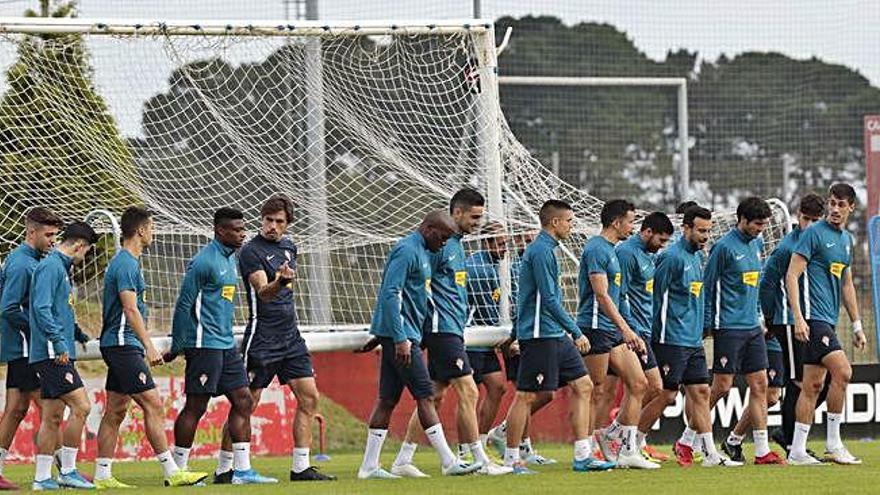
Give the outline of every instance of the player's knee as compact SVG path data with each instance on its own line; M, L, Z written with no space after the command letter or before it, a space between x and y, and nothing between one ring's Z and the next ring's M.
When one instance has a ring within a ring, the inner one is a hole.
M835 384L844 386L850 383L852 376L852 367L847 363L845 366L841 366L835 369L831 374L831 379Z
M187 399L184 406L182 413L189 414L194 416L201 417L206 412L207 408L207 401L203 401L199 399Z
M302 395L298 400L298 410L307 415L312 416L317 413L319 400L319 394L316 389L314 392Z
M768 384L766 378L754 380L749 386L750 394L753 396L759 397L763 396L766 397L768 388Z
M27 414L28 410L28 403L19 403L14 405L10 405L10 408L4 413L17 424L24 420Z
M499 401L505 395L506 389L503 383L502 384L494 383L490 384L486 383L486 391L488 400L495 402Z
M80 401L70 407L70 414L72 414L78 418L76 419L85 420L91 411L91 406L90 402L86 400L87 401Z
M768 408L775 406L779 401L781 394L781 390L777 387L768 388L767 395L767 402Z
M250 416L253 410L254 402L253 398L249 394L241 394L235 398L235 400L232 406L238 414L248 416Z
M647 392L648 386L648 381L644 374L640 373L637 377L631 380L629 386L631 394L637 396L643 396Z
M661 391L665 400L667 406L671 406L675 404L678 395L678 391L674 390L665 390L665 389Z
M571 388L574 394L580 398L589 400L593 392L593 386L591 382L588 377L584 377L573 382Z
M824 385L824 381L803 381L801 389L801 393L809 397L815 397L819 395Z
M472 380L462 380L460 386L456 388L460 401L466 402L473 404L477 402L479 398L479 391L474 381Z

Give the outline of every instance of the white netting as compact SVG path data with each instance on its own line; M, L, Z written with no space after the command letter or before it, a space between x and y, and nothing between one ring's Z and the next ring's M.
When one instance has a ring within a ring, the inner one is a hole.
M20 239L22 214L27 208L44 204L71 221L102 207L117 217L127 205L142 203L157 212L158 232L143 260L148 287L149 325L152 331L166 334L185 262L210 238L213 211L227 205L243 210L251 233L258 229L260 204L279 191L292 197L298 208L291 231L301 251L296 291L300 322L322 328L368 324L386 252L397 239L413 230L427 211L443 207L455 190L468 185L487 193L487 141L498 135L503 171L504 222L512 235L536 230L538 207L551 196L572 202L577 214L576 232L561 258L567 301L574 310L577 272L574 263L586 238L595 232L602 201L557 179L518 142L502 116L489 81L473 77L485 68L476 47L480 35L464 28L452 34L336 35L331 30L321 37L216 36L0 35L0 66L6 75L0 103L1 257ZM113 250L110 237L79 274L79 317L97 329L102 271ZM768 246L779 238L784 210L778 209ZM466 244L469 253L479 248L478 240ZM98 225L108 232L109 223L98 216Z

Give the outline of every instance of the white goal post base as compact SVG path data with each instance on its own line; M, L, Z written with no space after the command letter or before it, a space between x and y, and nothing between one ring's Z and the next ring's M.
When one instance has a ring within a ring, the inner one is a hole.
M304 327L300 329L310 352L353 351L361 347L370 340L371 336L366 328L361 326L340 327L328 332L326 327L320 330ZM508 338L510 334L510 328L494 327L468 327L465 332L465 341L468 346L492 347L498 345ZM101 360L99 342L96 338L83 345L78 344L77 355L77 360ZM163 353L169 351L171 347L171 336L151 338L158 351ZM234 328L235 334L235 346L240 349L242 343L244 327L239 326Z

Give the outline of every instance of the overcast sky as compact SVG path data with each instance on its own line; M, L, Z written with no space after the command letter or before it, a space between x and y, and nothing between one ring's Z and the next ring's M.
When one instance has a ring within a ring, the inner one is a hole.
M746 51L777 51L799 59L816 56L828 62L843 64L859 71L880 87L880 0L513 0L482 0L483 16L494 18L503 15L545 14L558 16L569 24L585 21L607 22L626 32L636 45L651 58L662 60L668 50L682 48L699 52L703 59L715 60L722 52L729 56ZM101 19L126 17L148 20L282 20L285 11L283 0L80 0L80 16ZM472 16L473 0L318 0L321 19L412 19L465 18ZM128 98L145 97L162 90L170 67L155 69L165 74L143 75L143 90ZM19 15L26 7L37 4L36 0L0 0L0 15ZM102 65L96 61L99 85L113 84L115 77L101 76ZM0 50L0 68L5 70L12 56L10 50ZM137 122L120 122L125 134L136 132ZM123 102L110 101L114 111Z

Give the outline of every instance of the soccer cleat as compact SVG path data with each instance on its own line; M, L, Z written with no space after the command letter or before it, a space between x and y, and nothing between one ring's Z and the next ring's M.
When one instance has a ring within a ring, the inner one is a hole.
M74 470L66 474L60 474L58 477L58 483L62 488L85 489L95 489L95 485L91 482L85 479L77 470Z
M739 462L745 462L742 446L741 444L733 444L728 441L728 439L726 439L722 442L721 447L722 451L733 460ZM757 464L757 458L756 461Z
M168 487L191 486L204 486L203 481L208 477L208 473L202 472L193 472L185 470L179 470L170 476L164 479L164 485Z
M614 468L618 465L615 462L600 460L593 457L589 457L582 460L574 460L572 466L573 471L578 472L607 471Z
M363 469L359 469L357 475L358 479L399 479L402 477L388 472L380 467L374 469L369 471L364 471Z
M772 451L767 454L763 456L759 457L755 456L755 465L786 465L785 459L780 456Z
M298 473L293 471L290 472L290 481L333 481L337 480L337 476L321 473L315 466L310 466L310 467Z
M53 454L54 464L59 474L61 473L61 459L60 454ZM93 478L89 475L85 473L79 473L79 476L87 481L93 482Z
M862 460L854 456L847 450L845 446L841 445L833 450L826 450L825 456L828 460L837 464L846 465L858 465L862 464Z
M555 459L545 457L541 455L534 451L522 457L525 463L531 465L547 465L556 464L558 461Z
M508 466L501 465L489 462L491 463L481 463L480 466L476 472L481 475L496 476L511 474L513 474L514 470L512 467Z
M656 462L661 463L665 462L669 460L670 456L659 451L651 445L646 445L641 449L642 453L648 456L649 460Z
M443 476L458 476L470 474L478 470L480 466L479 464L467 464L458 460L447 466L443 466L441 469Z
M33 481L32 486L32 491L60 490L61 488L58 482L51 478L46 478L48 479L37 481L38 480Z
M391 474L392 474L398 477L407 478L425 478L429 477L429 476L416 467L414 464L409 463L404 465L398 465L394 464L391 468Z
M20 488L2 475L0 475L0 491L7 490L17 490Z
M791 466L821 466L825 465L824 463L815 457L809 454L802 457L793 455L789 455L787 459L787 464Z
M734 461L720 454L715 456L706 456L702 462L702 467L741 467L745 463Z
M620 453L617 458L617 467L625 469L658 469L661 467L659 464L648 461L639 453L626 454Z
M232 484L233 470L229 470L221 473L214 473L213 478L213 484Z
M99 490L108 489L129 489L138 488L135 486L126 484L122 482L111 476L110 478L99 480L96 479L94 482L95 488Z
M521 461L518 461L511 466L513 475L530 475L537 474L537 472L533 470L529 469L525 463Z
M618 456L619 444L615 441L605 435L604 430L599 430L594 433L594 443L599 446L605 460L614 460Z
M495 450L498 456L503 457L505 453L506 447L506 435L502 436L499 432L497 427L489 429L488 436L488 442Z
M233 485L254 484L273 484L278 483L278 480L274 478L263 476L258 473L253 468L245 471L233 470L232 483Z
M694 461L694 456L693 449L689 446L683 444L677 441L674 445L673 450L674 454L679 465L683 467L689 467L693 465Z

